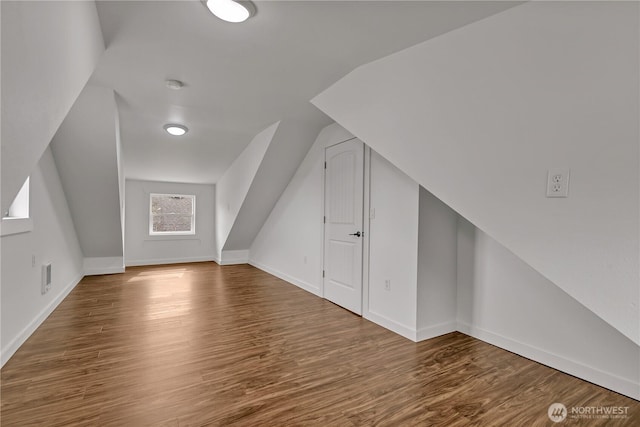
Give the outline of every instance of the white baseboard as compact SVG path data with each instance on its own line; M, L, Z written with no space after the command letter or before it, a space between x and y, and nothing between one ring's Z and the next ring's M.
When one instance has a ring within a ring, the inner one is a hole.
M401 324L390 319L386 317L371 311L363 310L363 317L387 329L415 342L417 341L417 334L416 330Z
M272 275L277 277L317 296L322 297L321 290L320 288L316 287L309 283L295 278L287 274L275 269L260 263L253 260L249 260L249 264Z
M221 258L217 264L223 265L227 265L246 264L249 262L249 250L230 250L226 251L222 251Z
M640 401L640 384L618 376L602 371L598 369L529 345L507 337L468 324L464 322L458 322L457 327L458 331L493 345L569 374L622 394Z
M457 323L454 321L450 321L431 326L418 329L416 336L416 340L417 342L437 337L449 333L457 331Z
M1 349L0 366L3 366L15 353L20 347L46 319L57 307L64 299L77 285L85 275L80 274L69 283L35 318L13 339L3 348Z
M84 259L84 275L98 275L122 273L125 271L123 257L89 257Z
M209 255L207 256L177 258L155 259L133 260L126 260L125 265L128 266L143 266L152 265L175 264L185 263L200 262L218 262L217 258L213 255Z

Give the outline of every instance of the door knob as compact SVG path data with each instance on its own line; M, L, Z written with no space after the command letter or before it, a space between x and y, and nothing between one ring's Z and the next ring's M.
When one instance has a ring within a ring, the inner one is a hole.
M359 231L355 232L357 233L348 234L350 235L358 237L361 237L361 232Z

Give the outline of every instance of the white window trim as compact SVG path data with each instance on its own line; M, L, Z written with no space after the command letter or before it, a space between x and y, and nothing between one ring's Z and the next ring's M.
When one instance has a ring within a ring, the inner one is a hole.
M148 236L143 240L147 242L160 241L201 241L200 237L194 234L173 235L169 234L163 234L159 235L155 234L157 235L152 235Z
M2 219L0 227L0 236L3 237L18 234L30 232L33 230L33 220L30 218L15 218L7 217Z
M149 215L149 236L157 237L162 236L166 237L171 236L194 236L196 233L196 195L192 194L156 193L149 193L149 205L148 209ZM154 196L183 197L191 198L192 202L191 231L180 231L158 232L153 231L153 224L152 201Z

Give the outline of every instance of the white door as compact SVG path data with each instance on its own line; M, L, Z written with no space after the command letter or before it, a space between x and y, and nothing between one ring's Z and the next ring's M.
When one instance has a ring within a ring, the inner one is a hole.
M359 315L362 313L362 265L363 247L362 243L363 223L364 147L363 143L356 138L327 148L325 154L325 225L324 248L324 297L329 300Z

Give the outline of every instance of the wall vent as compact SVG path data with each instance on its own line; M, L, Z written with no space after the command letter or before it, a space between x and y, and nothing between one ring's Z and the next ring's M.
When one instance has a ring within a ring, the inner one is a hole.
M47 263L42 266L42 287L41 292L43 295L45 294L50 290L52 281L52 267L51 263Z

